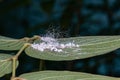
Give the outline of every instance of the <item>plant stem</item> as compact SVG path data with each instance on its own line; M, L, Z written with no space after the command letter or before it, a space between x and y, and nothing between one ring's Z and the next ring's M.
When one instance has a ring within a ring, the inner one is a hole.
M41 72L44 68L44 61L42 60L40 60L40 64L39 69Z
M36 36L34 36L31 38L29 39L33 40L40 39L40 36L34 35Z
M17 59L22 52L23 51L25 51L23 50L32 44L29 43L25 43L24 45L18 52L14 57L17 57Z
M30 37L28 42L30 43L33 43L35 40L40 39L40 36L34 35L36 36L33 36L31 39Z
M16 69L17 63L16 65L19 55L20 57L20 55L25 49L26 48L32 44L29 43L25 43L21 49L20 49L16 55L12 57L13 64L11 65L13 66L12 69L12 75L11 80L14 80L16 76ZM35 36L31 38L25 38L21 39L24 40L28 42L33 42L35 40L40 39L40 36ZM43 63L41 61L41 68L42 70L42 65Z
M16 65L19 55L23 52L21 51L25 51L23 50L29 46L31 45L29 43L25 43L23 47L20 49L16 55L12 57L13 62L12 67L13 65L12 70L12 76L11 80L15 80L14 79L16 76L16 67L17 63Z
M16 74L16 61L17 61L16 57L11 58L13 59L13 65L12 69L13 67L12 74L12 79L15 78Z

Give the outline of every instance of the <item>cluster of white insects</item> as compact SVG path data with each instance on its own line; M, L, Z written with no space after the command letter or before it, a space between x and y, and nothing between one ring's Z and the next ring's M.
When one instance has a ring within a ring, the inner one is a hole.
M63 52L62 48L63 49L66 48L79 47L79 45L75 44L74 41L66 43L67 44L59 43L57 40L57 39L50 37L41 37L42 42L40 43L33 43L31 46L35 49L39 50L40 51L48 50L58 52Z
M34 43L31 45L32 47L33 48L43 52L44 50L48 50L58 52L63 52L63 49L66 48L79 47L79 45L75 44L74 41L68 42L65 44L59 42L55 37L57 37L61 36L62 31L61 33L58 28L54 29L55 28L52 28L46 32L47 34L45 36L41 37L42 42L40 43Z

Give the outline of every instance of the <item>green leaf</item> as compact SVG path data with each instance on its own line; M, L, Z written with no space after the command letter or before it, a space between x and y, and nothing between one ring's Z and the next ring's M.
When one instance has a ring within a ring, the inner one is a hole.
M64 60L71 60L80 59L87 58L95 56L104 54L110 52L119 48L120 46L120 36L87 36L85 37L76 37L68 38L64 38L57 40L61 43L67 43L75 41L74 42L74 43L79 45L79 47L69 48L67 48L63 49L63 52L56 52L48 50L46 50L42 52L36 49L34 49L31 47L26 48L25 52L28 54L26 55L28 55L35 58L49 60L61 61ZM65 53L66 52L68 53Z
M0 50L18 50L23 46L26 41L17 39L15 39L7 37L0 36Z
M104 76L96 75L85 73L76 72L64 71L41 71L39 72L35 72L23 74L19 77L26 79L27 80L120 80L118 78L108 77Z
M12 72L12 60L5 60L11 58L12 56L13 55L4 54L0 53L0 77L1 77L7 74ZM18 60L17 62L17 67L18 65Z

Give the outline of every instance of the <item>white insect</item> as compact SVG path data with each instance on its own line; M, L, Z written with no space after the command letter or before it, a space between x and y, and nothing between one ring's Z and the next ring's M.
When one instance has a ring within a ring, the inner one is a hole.
M63 52L62 48L63 49L66 48L79 47L79 45L74 44L74 40L73 42L69 42L65 44L61 43L60 43L55 39L51 37L41 37L41 40L44 42L38 43L34 43L31 45L33 48L43 52L44 50L48 50L58 52Z

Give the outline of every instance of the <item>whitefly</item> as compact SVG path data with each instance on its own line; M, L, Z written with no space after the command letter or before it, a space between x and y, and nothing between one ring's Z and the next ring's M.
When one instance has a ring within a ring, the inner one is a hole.
M48 50L58 52L63 52L63 50L64 48L68 48L79 47L79 45L74 43L74 41L73 41L66 43L60 43L57 39L50 37L41 37L42 42L40 43L34 43L31 45L32 47L33 48L43 52L43 51Z

